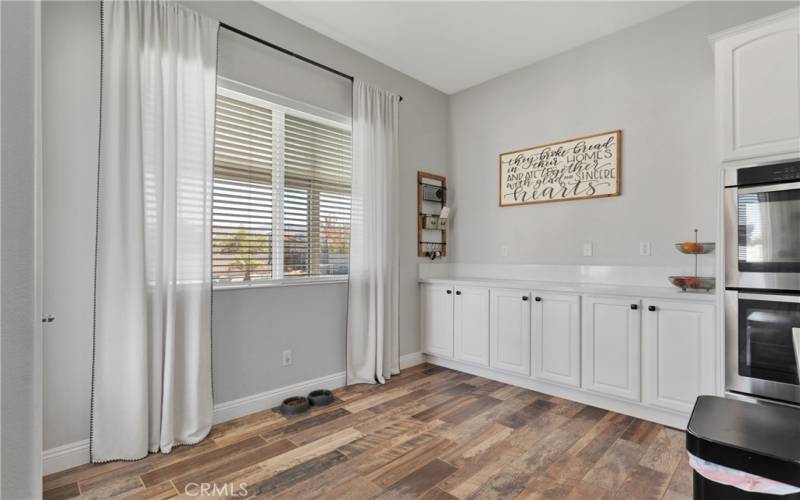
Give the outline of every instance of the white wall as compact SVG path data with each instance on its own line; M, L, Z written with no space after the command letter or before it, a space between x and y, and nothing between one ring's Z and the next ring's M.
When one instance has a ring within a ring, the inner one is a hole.
M58 319L48 329L45 341L44 449L87 439L90 397L92 294L97 131L97 102L99 63L99 10L97 2L45 2L43 6L45 223L47 237L45 261L45 308ZM319 285L220 291L214 293L213 328L213 361L215 404L345 370L346 284ZM416 170L427 170L447 174L448 156L448 96L253 3L220 1L187 3L191 8L402 95L400 143L401 245L400 352L405 354L419 351L416 273ZM292 348L295 354L293 367L281 367L281 350Z
M788 3L735 2L730 3L698 2L451 96L451 160L450 183L455 217L451 240L451 261L467 263L516 264L589 264L659 266L685 266L688 272L692 260L673 249L672 243L692 238L695 227L704 241L716 239L716 194L720 184L714 120L713 59L707 35L793 6ZM498 153L622 128L622 197L498 208ZM639 241L652 241L652 257L639 257ZM582 257L583 242L594 243L594 257ZM713 272L714 257L704 258L702 272ZM501 245L509 245L508 257L501 257Z
M2 231L0 235L1 298L0 311L1 391L0 440L2 444L0 498L16 500L41 497L41 450L42 442L41 415L41 356L40 347L41 329L36 325L35 284L35 217L37 210L35 193L36 173L37 110L35 77L37 64L38 6L32 2L0 2L0 89L0 125L2 145L0 149L0 207Z

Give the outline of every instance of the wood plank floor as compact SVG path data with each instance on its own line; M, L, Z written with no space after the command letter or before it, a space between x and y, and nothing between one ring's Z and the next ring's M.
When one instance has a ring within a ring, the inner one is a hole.
M339 403L289 420L269 410L215 426L208 439L194 446L176 448L170 455L154 454L140 461L83 466L44 477L45 498L119 498L158 499L201 496L203 483L209 496L254 497L358 499L422 498L429 499L476 498L572 499L691 499L691 472L686 457L683 432L649 422L451 370L424 364L406 370L383 386L367 385L350 386L336 391Z

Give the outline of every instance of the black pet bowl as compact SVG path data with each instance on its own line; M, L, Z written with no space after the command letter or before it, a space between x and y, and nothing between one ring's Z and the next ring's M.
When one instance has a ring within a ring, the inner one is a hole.
M279 409L281 414L285 416L292 416L301 414L305 412L309 409L309 402L307 398L303 397L291 397L284 400Z
M316 407L329 405L334 402L334 398L333 393L329 390L322 389L320 390L315 390L309 393L308 398L311 405Z

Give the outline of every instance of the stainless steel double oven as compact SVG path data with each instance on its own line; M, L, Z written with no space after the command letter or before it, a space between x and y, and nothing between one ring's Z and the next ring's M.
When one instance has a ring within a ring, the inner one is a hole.
M731 170L726 173L724 196L725 280L726 390L732 393L800 404L800 256L800 161Z

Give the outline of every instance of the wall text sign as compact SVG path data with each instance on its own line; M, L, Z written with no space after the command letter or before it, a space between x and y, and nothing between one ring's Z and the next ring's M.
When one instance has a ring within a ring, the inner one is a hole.
M617 130L536 147L499 154L500 186L500 207L509 206L600 197L618 196L620 192L620 153L621 131Z

